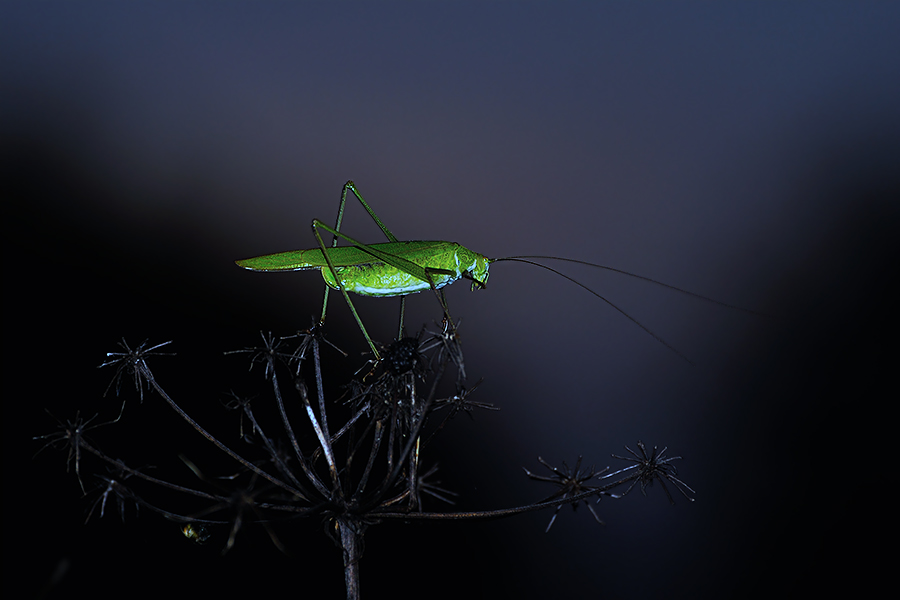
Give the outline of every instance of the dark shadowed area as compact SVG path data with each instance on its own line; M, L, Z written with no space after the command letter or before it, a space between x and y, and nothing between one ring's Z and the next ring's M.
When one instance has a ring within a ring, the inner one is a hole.
M502 508L537 501L554 491L524 477L538 460L620 467L612 457L639 440L681 456L679 475L697 491L696 501L670 505L659 486L597 505L601 528L586 509L564 509L546 535L550 511L494 522L389 523L370 528L361 570L364 596L400 598L755 598L773 593L867 593L887 563L877 549L888 521L881 499L893 477L887 422L897 398L898 330L894 307L900 246L900 9L897 3L339 3L0 3L0 144L3 177L4 297L4 585L10 597L257 597L261 594L340 598L344 593L340 552L317 522L300 522L278 532L291 554L278 552L262 528L245 528L228 554L184 540L179 526L146 511L84 520L102 482L87 475L88 498L65 468L65 451L39 450L39 436L74 414L115 418L120 402L102 395L113 373L95 369L123 337L131 343L172 341L176 357L159 357L153 372L190 413L215 428L237 427L219 406L232 387L256 385L244 362L221 353L255 344L261 329L286 335L310 325L321 309L322 281L318 273L258 274L236 268L234 259L315 245L309 221L335 219L342 184L350 178L398 239L452 240L491 257L533 254L581 258L643 275L767 315L749 315L610 272L562 263L552 265L589 286L678 350L676 354L596 297L549 272L508 261L493 265L487 290L471 292L465 282L447 288L450 310L459 319L470 385L483 378L476 397L503 409L452 421L436 449L443 485L459 493L459 510ZM94 441L114 457L188 477L178 452L222 474L233 467L155 397L126 405L124 428L97 431ZM362 299L356 304L373 337L386 343L396 333L397 299ZM357 358L367 348L345 304L334 298L327 323L328 337ZM410 332L442 317L434 297L421 293L407 302ZM365 242L383 241L360 206L349 206L343 229ZM358 367L335 354L328 360L335 373Z

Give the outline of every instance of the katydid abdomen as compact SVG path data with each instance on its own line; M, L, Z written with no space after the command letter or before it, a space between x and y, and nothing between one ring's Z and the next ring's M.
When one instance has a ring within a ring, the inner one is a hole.
M361 295L375 297L402 296L433 288L439 289L465 276L472 278L483 284L487 278L489 262L487 258L471 251L455 242L422 241L418 242L396 242L389 245L404 245L403 250L395 254L425 269L431 281L424 280L414 274L381 261L353 264L341 267L335 266L337 277L346 290ZM328 268L322 268L321 272L326 284L335 289L341 288Z
M389 265L380 262L340 267L335 267L337 278L348 292L352 292L360 295L374 297L389 297L406 295L430 289L430 283ZM433 276L434 289L439 289L459 278L458 275L439 275ZM326 268L321 270L325 283L334 289L341 289L331 272Z

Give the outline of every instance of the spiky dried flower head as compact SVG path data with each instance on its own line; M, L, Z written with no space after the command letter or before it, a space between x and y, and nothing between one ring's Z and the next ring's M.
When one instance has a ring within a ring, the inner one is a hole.
M646 496L646 488L652 485L655 480L659 482L671 504L676 504L664 481L672 483L684 497L690 501L695 501L688 493L697 493L677 477L677 470L672 461L681 459L680 456L666 457L667 446L660 451L655 445L649 455L643 442L638 441L637 445L640 455L626 446L624 447L633 457L623 457L612 454L613 458L635 463L630 466L605 476L607 479L626 472L633 471L630 475L624 478L622 482L632 481L630 485L621 496L627 495L636 484L640 483L641 492Z
M35 454L35 456L48 446L57 447L68 447L67 468L67 473L73 462L75 472L83 493L86 493L80 470L80 466L82 455L82 450L86 443L84 436L87 431L116 422L117 420L91 425L90 424L98 415L86 419L80 418L80 411L77 411L74 419L67 420L65 423L57 418L58 430L49 434L34 437L35 440L42 439L47 441Z
M592 466L584 470L580 469L583 456L579 456L575 464L574 468L570 468L564 460L561 469L550 465L539 456L538 461L551 472L552 476L543 476L535 474L523 467L523 469L528 477L534 480L551 483L559 487L556 491L541 502L545 502L559 498L566 499L599 489L599 487L587 485L588 481L595 478L600 478L607 468L597 472ZM603 524L590 502L585 497L584 502L598 524ZM548 532L554 523L563 504L559 504L556 509L545 531ZM576 501L571 504L574 512L577 508L580 502Z
M143 401L143 392L145 383L149 391L153 376L146 362L146 358L153 355L162 356L174 356L174 353L167 353L155 352L157 349L172 343L172 340L148 347L146 339L132 350L124 338L118 344L125 352L107 352L107 360L97 367L116 366L116 373L105 391L104 397L115 384L116 395L119 396L123 376L131 375L136 389L139 393L141 402Z

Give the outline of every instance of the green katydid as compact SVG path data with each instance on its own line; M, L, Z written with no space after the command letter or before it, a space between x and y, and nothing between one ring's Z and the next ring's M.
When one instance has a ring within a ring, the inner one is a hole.
M340 206L334 229L317 219L312 220L312 229L319 248L283 252L235 261L238 266L255 271L320 270L326 285L320 324L324 322L330 288L341 292L376 359L380 359L380 354L368 333L347 292L374 297L401 297L400 331L402 336L405 295L431 289L437 295L449 323L453 326L441 288L459 279L472 280L472 290L486 286L490 264L503 261L523 262L549 270L573 282L599 298L643 329L658 341L686 360L680 352L620 308L598 293L565 274L529 259L552 259L592 266L637 278L731 308L739 308L649 278L606 266L579 260L548 256L518 256L490 259L455 242L437 241L399 241L383 223L365 201L352 181L347 181L342 190ZM348 190L352 193L390 241L365 245L340 231ZM333 235L331 247L326 247L319 232L320 227ZM338 238L342 238L353 245L337 247Z

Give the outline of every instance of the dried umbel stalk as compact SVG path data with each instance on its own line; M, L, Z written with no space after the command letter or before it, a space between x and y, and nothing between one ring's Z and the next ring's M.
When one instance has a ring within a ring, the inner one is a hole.
M231 550L245 526L262 525L277 548L285 550L278 533L281 523L301 518L319 519L332 539L342 548L348 599L359 597L359 562L367 528L393 520L459 520L499 518L547 508L556 509L547 528L548 532L563 504L587 504L596 522L601 522L593 504L605 496L619 499L640 482L642 492L657 479L671 501L666 480L688 498L689 487L676 477L673 460L655 448L648 454L640 441L630 467L608 474L608 470L582 469L580 456L572 469L554 467L539 457L538 461L552 473L548 477L524 470L529 478L555 485L558 489L543 501L505 509L470 512L439 512L425 509L422 503L436 501L452 505L457 494L440 486L437 464L429 459L429 444L457 414L497 408L473 398L478 384L467 388L462 350L457 335L458 328L445 322L438 332L424 331L381 348L382 358L341 386L326 385L322 360L345 360L316 327L284 338L261 332L261 345L226 354L248 356L251 370L260 365L267 392L249 399L232 393L224 407L237 414L234 440L214 436L188 414L155 377L147 361L174 354L157 352L172 342L149 346L146 341L132 349L123 339L121 352L110 352L102 366L117 369L108 389L121 393L123 380L130 375L139 398L160 398L223 454L218 476L210 476L185 456L180 457L196 477L196 484L187 487L116 458L87 439L86 432L102 428L126 426L125 399L115 419L93 425L96 417L59 422L59 431L35 439L46 440L44 445L68 449L67 460L84 490L84 466L90 459L100 483L87 518L115 510L123 516L130 504L179 524L187 538L201 544L217 538L216 531L228 531L221 552ZM142 491L149 486L172 493L167 505L146 501ZM622 495L611 494L611 489L629 484ZM338 394L325 393L337 386Z

